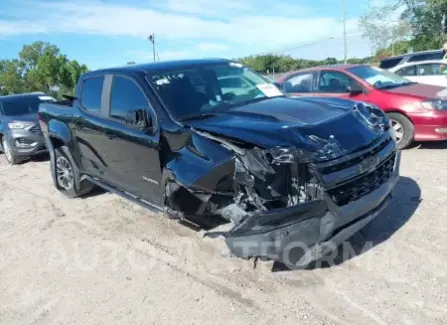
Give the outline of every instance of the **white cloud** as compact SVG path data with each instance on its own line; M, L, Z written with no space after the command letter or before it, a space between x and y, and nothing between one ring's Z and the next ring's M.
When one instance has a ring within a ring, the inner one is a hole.
M40 22L30 21L25 20L19 21L0 21L0 37L13 36L24 34L29 34L32 30L32 33L46 33L50 31L44 27L45 24Z
M92 34L106 36L125 36L145 39L149 33L154 32L160 39L183 43L193 41L197 43L194 50L211 51L217 52L230 48L236 53L250 53L274 50L287 46L305 43L334 36L341 35L342 27L339 17L311 17L297 18L279 14L273 7L286 8L289 13L293 10L304 12L301 7L288 5L278 0L277 6L271 2L272 10L265 8L269 15L255 15L251 5L233 0L218 2L214 0L170 0L162 6L160 0L154 8L99 2L29 2L26 15L19 10L15 12L17 19L13 21L0 21L0 36L10 36L41 33L67 33ZM357 19L350 19L348 23L348 32L357 30ZM202 17L201 14L219 12L224 19ZM264 4L263 0L251 3L259 6ZM44 17L45 20L29 21L36 17ZM179 11L192 13L197 15L183 15ZM178 52L167 52L167 58ZM31 9L33 13L32 17L27 16ZM214 40L211 44L202 40Z

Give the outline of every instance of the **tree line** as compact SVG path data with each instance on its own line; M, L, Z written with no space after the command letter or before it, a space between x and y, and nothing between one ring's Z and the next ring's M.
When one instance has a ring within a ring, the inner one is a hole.
M443 48L447 41L447 0L390 0L381 5L371 5L368 11L359 19L359 29L372 46L373 55L369 57L348 59L348 63L367 64L378 64L384 58L416 51L430 50ZM239 61L260 73L281 73L315 66L337 64L343 62L331 57L319 61L299 59L286 55L266 54L268 55L256 55L240 58Z
M62 54L59 48L55 45L46 42L38 41L28 45L24 45L22 49L18 54L18 58L9 60L0 60L0 95L14 94L28 92L41 91L59 98L64 94L72 95L79 76L88 71L87 66L75 60L69 60L66 55Z

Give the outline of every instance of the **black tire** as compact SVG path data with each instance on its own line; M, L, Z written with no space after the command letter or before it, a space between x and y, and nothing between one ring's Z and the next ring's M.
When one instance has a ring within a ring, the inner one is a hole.
M20 164L23 160L22 158L14 155L11 151L7 142L7 141L6 137L3 137L2 140L2 147L4 155L6 160L9 165L15 165Z
M387 115L391 121L392 126L395 130L397 139L400 134L397 144L399 149L404 149L411 145L413 141L414 137L414 126L410 120L405 116L401 114L397 113L388 113ZM399 127L401 127L401 132L397 132Z
M59 191L66 196L70 198L76 198L87 194L92 191L94 185L85 179L81 181L81 176L69 154L67 154L68 150L67 147L62 146L54 150L54 166L51 168L55 168L56 178L56 186Z

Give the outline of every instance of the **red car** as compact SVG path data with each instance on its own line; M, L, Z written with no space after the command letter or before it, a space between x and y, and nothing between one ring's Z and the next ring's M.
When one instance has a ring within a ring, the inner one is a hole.
M414 141L438 141L447 139L447 88L416 83L385 70L367 65L339 65L318 67L297 71L279 79L276 83L287 95L296 96L341 97L371 103L385 111L390 119L396 134L399 148L403 149L408 146Z

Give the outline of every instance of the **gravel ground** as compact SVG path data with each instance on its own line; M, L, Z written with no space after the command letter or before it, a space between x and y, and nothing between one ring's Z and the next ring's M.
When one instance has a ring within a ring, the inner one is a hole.
M447 146L425 145L403 152L401 176L392 204L375 220L348 242L359 255L353 257L349 249L341 250L333 263L320 263L302 271L287 271L270 262L260 262L255 270L252 262L229 257L222 239L203 238L203 234L147 211L115 195L98 192L84 199L67 200L53 188L50 178L48 161L33 160L11 168L0 158L0 324L217 324L418 324L447 324L447 246L445 242L447 231L447 210L445 206L447 190Z

